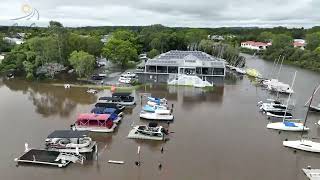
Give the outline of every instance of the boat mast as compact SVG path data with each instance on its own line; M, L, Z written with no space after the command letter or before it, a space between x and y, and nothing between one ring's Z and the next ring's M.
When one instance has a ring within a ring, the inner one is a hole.
M314 93L318 93L317 92L320 88L320 83L319 85L316 89ZM310 97L306 103L305 104L306 107L307 105L311 99L311 95Z
M272 80L272 77L273 73L277 66L279 60L281 56L281 55L276 59L275 59L273 64L271 74L269 76Z
M308 107L305 119L303 125L303 129L301 133L301 141L302 139L303 134L304 130L304 126L305 127L308 116L310 109L311 104L315 93L317 88L315 88L312 94Z
M289 103L292 93L290 93L287 100L285 111L285 113L283 118L283 122L284 122L286 117L289 104ZM293 88L296 77L297 71L295 71L294 77L292 81L291 88L292 90Z
M277 76L277 78L278 80L281 72L284 59L284 55L282 58L282 59L279 70Z

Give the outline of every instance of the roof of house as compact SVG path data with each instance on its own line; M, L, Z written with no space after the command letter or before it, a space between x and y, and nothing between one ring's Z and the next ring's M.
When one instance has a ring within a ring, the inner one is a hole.
M249 41L245 41L247 42L241 42L241 44L248 44L252 46L267 46L270 44L261 42Z
M199 66L197 67L205 66L203 67L219 66L224 67L225 62L221 59L213 57L206 53L199 51L181 51L173 50L162 54L158 56L153 59L149 59L146 64L147 65L154 65L175 66Z
M304 47L305 45L305 43L299 42L295 42L292 44L296 47Z

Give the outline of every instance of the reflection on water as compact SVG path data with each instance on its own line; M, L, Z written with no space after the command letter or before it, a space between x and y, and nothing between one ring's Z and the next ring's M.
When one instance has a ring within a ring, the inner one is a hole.
M72 111L76 108L77 104L91 104L96 101L96 97L85 93L85 89L81 88L72 88L72 90L61 87L54 86L47 84L28 82L21 80L4 80L3 82L11 91L15 91L19 92L20 91L24 94L28 95L28 99L32 101L34 106L36 107L36 112L46 117L54 115L58 115L61 117L68 117Z
M207 92L204 89L185 86L176 86L156 85L145 85L147 86L142 86L139 90L140 93L148 93L152 92L152 96L159 97L163 97L170 101L176 102L180 101L182 105L187 105L191 103L208 102L214 103L215 102L222 102L223 98L224 87L222 86L217 87L212 91Z

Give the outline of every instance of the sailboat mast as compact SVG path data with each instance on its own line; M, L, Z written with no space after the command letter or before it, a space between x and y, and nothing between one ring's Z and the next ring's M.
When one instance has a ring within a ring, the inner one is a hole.
M283 118L283 122L284 122L286 117L289 104L289 103L292 93L290 93L287 100L285 111L285 113ZM295 71L294 77L292 81L291 88L292 90L293 88L296 77L297 71Z
M311 99L311 96L305 104L306 107L307 105ZM316 93L320 88L320 83L319 86L317 88L314 93Z
M281 57L281 55L278 57L279 58L274 61L274 66L272 70L271 75L272 76L277 67L278 64ZM272 77L271 78L272 80Z
M312 94L308 107L306 115L303 126L303 129L301 133L301 140L303 135L305 124L306 126L306 123L310 109L311 104L315 93L317 88L315 88Z
M279 70L277 76L277 78L278 80L281 72L284 59L284 55L282 58L282 59Z

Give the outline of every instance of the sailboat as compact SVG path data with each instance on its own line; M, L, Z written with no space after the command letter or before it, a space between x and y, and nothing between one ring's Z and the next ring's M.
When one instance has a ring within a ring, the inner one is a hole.
M316 112L320 112L320 102L317 106L313 106L312 103L309 108L311 110L309 111ZM318 93L316 92L320 89L320 85L316 88L315 93ZM311 99L311 96L307 102L306 102L305 106L307 106L307 105Z
M303 132L301 132L301 136L300 140L287 141L283 141L283 146L292 148L305 151L319 153L320 151L320 143L312 141L313 140L303 139ZM308 108L304 122L304 126L305 126L310 109L310 106L312 102L314 94L315 94L316 89L315 89L312 94Z
M288 121L284 115L282 122L269 123L267 126L268 129L273 129L287 131L306 131L310 129L306 127L301 123ZM286 104L284 113L286 114L288 110L288 107L291 96L291 93L290 93L287 100L287 104ZM291 88L293 88L297 72L295 72L293 80L291 86Z

